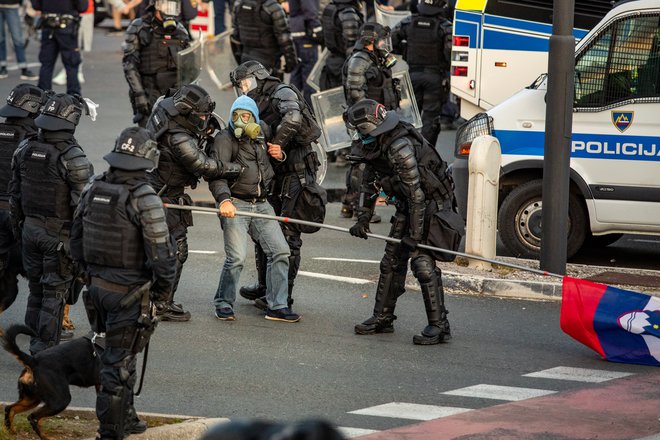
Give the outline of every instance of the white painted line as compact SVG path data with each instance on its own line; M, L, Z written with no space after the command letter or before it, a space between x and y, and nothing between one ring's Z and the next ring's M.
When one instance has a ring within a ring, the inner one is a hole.
M518 387L501 386L485 384L481 384L450 391L444 392L442 394L470 397L511 401L518 401L556 393L556 391Z
M637 439L635 440L660 440L660 433L656 434L654 434L650 436L645 437Z
M361 436L375 433L380 431L376 430L364 429L360 428L342 427L336 427L345 438L352 438Z
M350 262L363 263L376 264L380 264L380 260L375 260L355 259L341 258L319 257L315 257L312 259L317 260L329 261Z
M195 254L216 254L219 252L215 251L197 250L190 250L187 252Z
M297 274L310 277L330 280L349 283L352 284L367 284L372 283L372 281L364 279L339 276L333 275L310 272L304 271L299 271Z
M632 375L632 373L607 371L594 369L567 367L560 366L553 368L523 375L524 377L543 378L593 383L598 383L621 378Z
M631 239L630 241L646 243L660 243L660 241L659 240L645 239Z
M367 415L374 416L385 417L426 421L461 413L471 411L471 409L465 408L428 405L417 404L401 402L394 402L376 406L348 412L351 414Z

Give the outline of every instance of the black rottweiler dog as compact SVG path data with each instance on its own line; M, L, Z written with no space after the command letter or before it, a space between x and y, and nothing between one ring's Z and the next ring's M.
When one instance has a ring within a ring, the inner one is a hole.
M42 432L42 419L59 414L69 405L71 398L69 386L89 387L95 386L98 393L100 385L100 372L102 365L90 337L82 337L73 339L69 342L51 347L32 356L20 350L16 342L17 335L22 334L35 336L32 330L23 325L11 325L4 334L0 331L2 345L6 351L15 356L24 368L18 379L19 400L5 408L5 425L9 431L13 432L13 420L16 414L33 409L43 402L42 406L28 416L28 421L41 440L50 439Z

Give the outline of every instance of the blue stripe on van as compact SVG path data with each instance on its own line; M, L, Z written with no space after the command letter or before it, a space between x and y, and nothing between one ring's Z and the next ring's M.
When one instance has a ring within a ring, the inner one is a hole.
M456 21L454 25L454 35L463 36L469 36L469 48L474 49L478 47L479 25L477 23L469 22L464 22ZM460 51L460 48L456 49Z
M651 136L602 135L583 133L577 133L572 135L572 148L571 157L582 158L621 160L632 160L660 162L660 138ZM542 156L545 137L544 132L525 132L509 130L495 130L493 136L497 137L501 146L502 154L519 155Z
M483 49L489 49L519 51L523 51L548 52L549 48L549 38L545 37L535 37L527 35L514 34L495 30L484 30L484 36Z

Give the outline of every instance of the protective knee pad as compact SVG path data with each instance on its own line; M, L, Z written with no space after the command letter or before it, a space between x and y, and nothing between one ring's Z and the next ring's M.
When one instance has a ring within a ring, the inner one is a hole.
M289 256L289 265L288 280L289 286L293 286L296 277L300 266L301 258L300 249L295 249L297 250L291 252Z
M430 256L422 254L412 259L411 264L411 269L416 279L421 283L429 283L437 276L435 262Z

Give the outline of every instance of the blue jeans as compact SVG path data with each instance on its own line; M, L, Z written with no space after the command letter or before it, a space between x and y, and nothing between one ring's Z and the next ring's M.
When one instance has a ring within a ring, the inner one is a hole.
M287 300L288 296L289 246L277 221L243 216L237 216L233 218L220 217L220 221L223 232L226 258L223 265L218 286L214 300L215 308L231 307L235 301L239 280L247 255L249 236L263 248L268 260L266 279L266 296L268 307L272 310L282 309L288 306ZM251 203L233 198L232 202L238 211L263 214L275 216L273 208L268 202Z
M15 53L19 68L23 68L27 67L25 52L25 41L21 26L21 21L18 8L0 8L0 66L6 66L7 54L5 32L5 23L6 23L12 38Z

